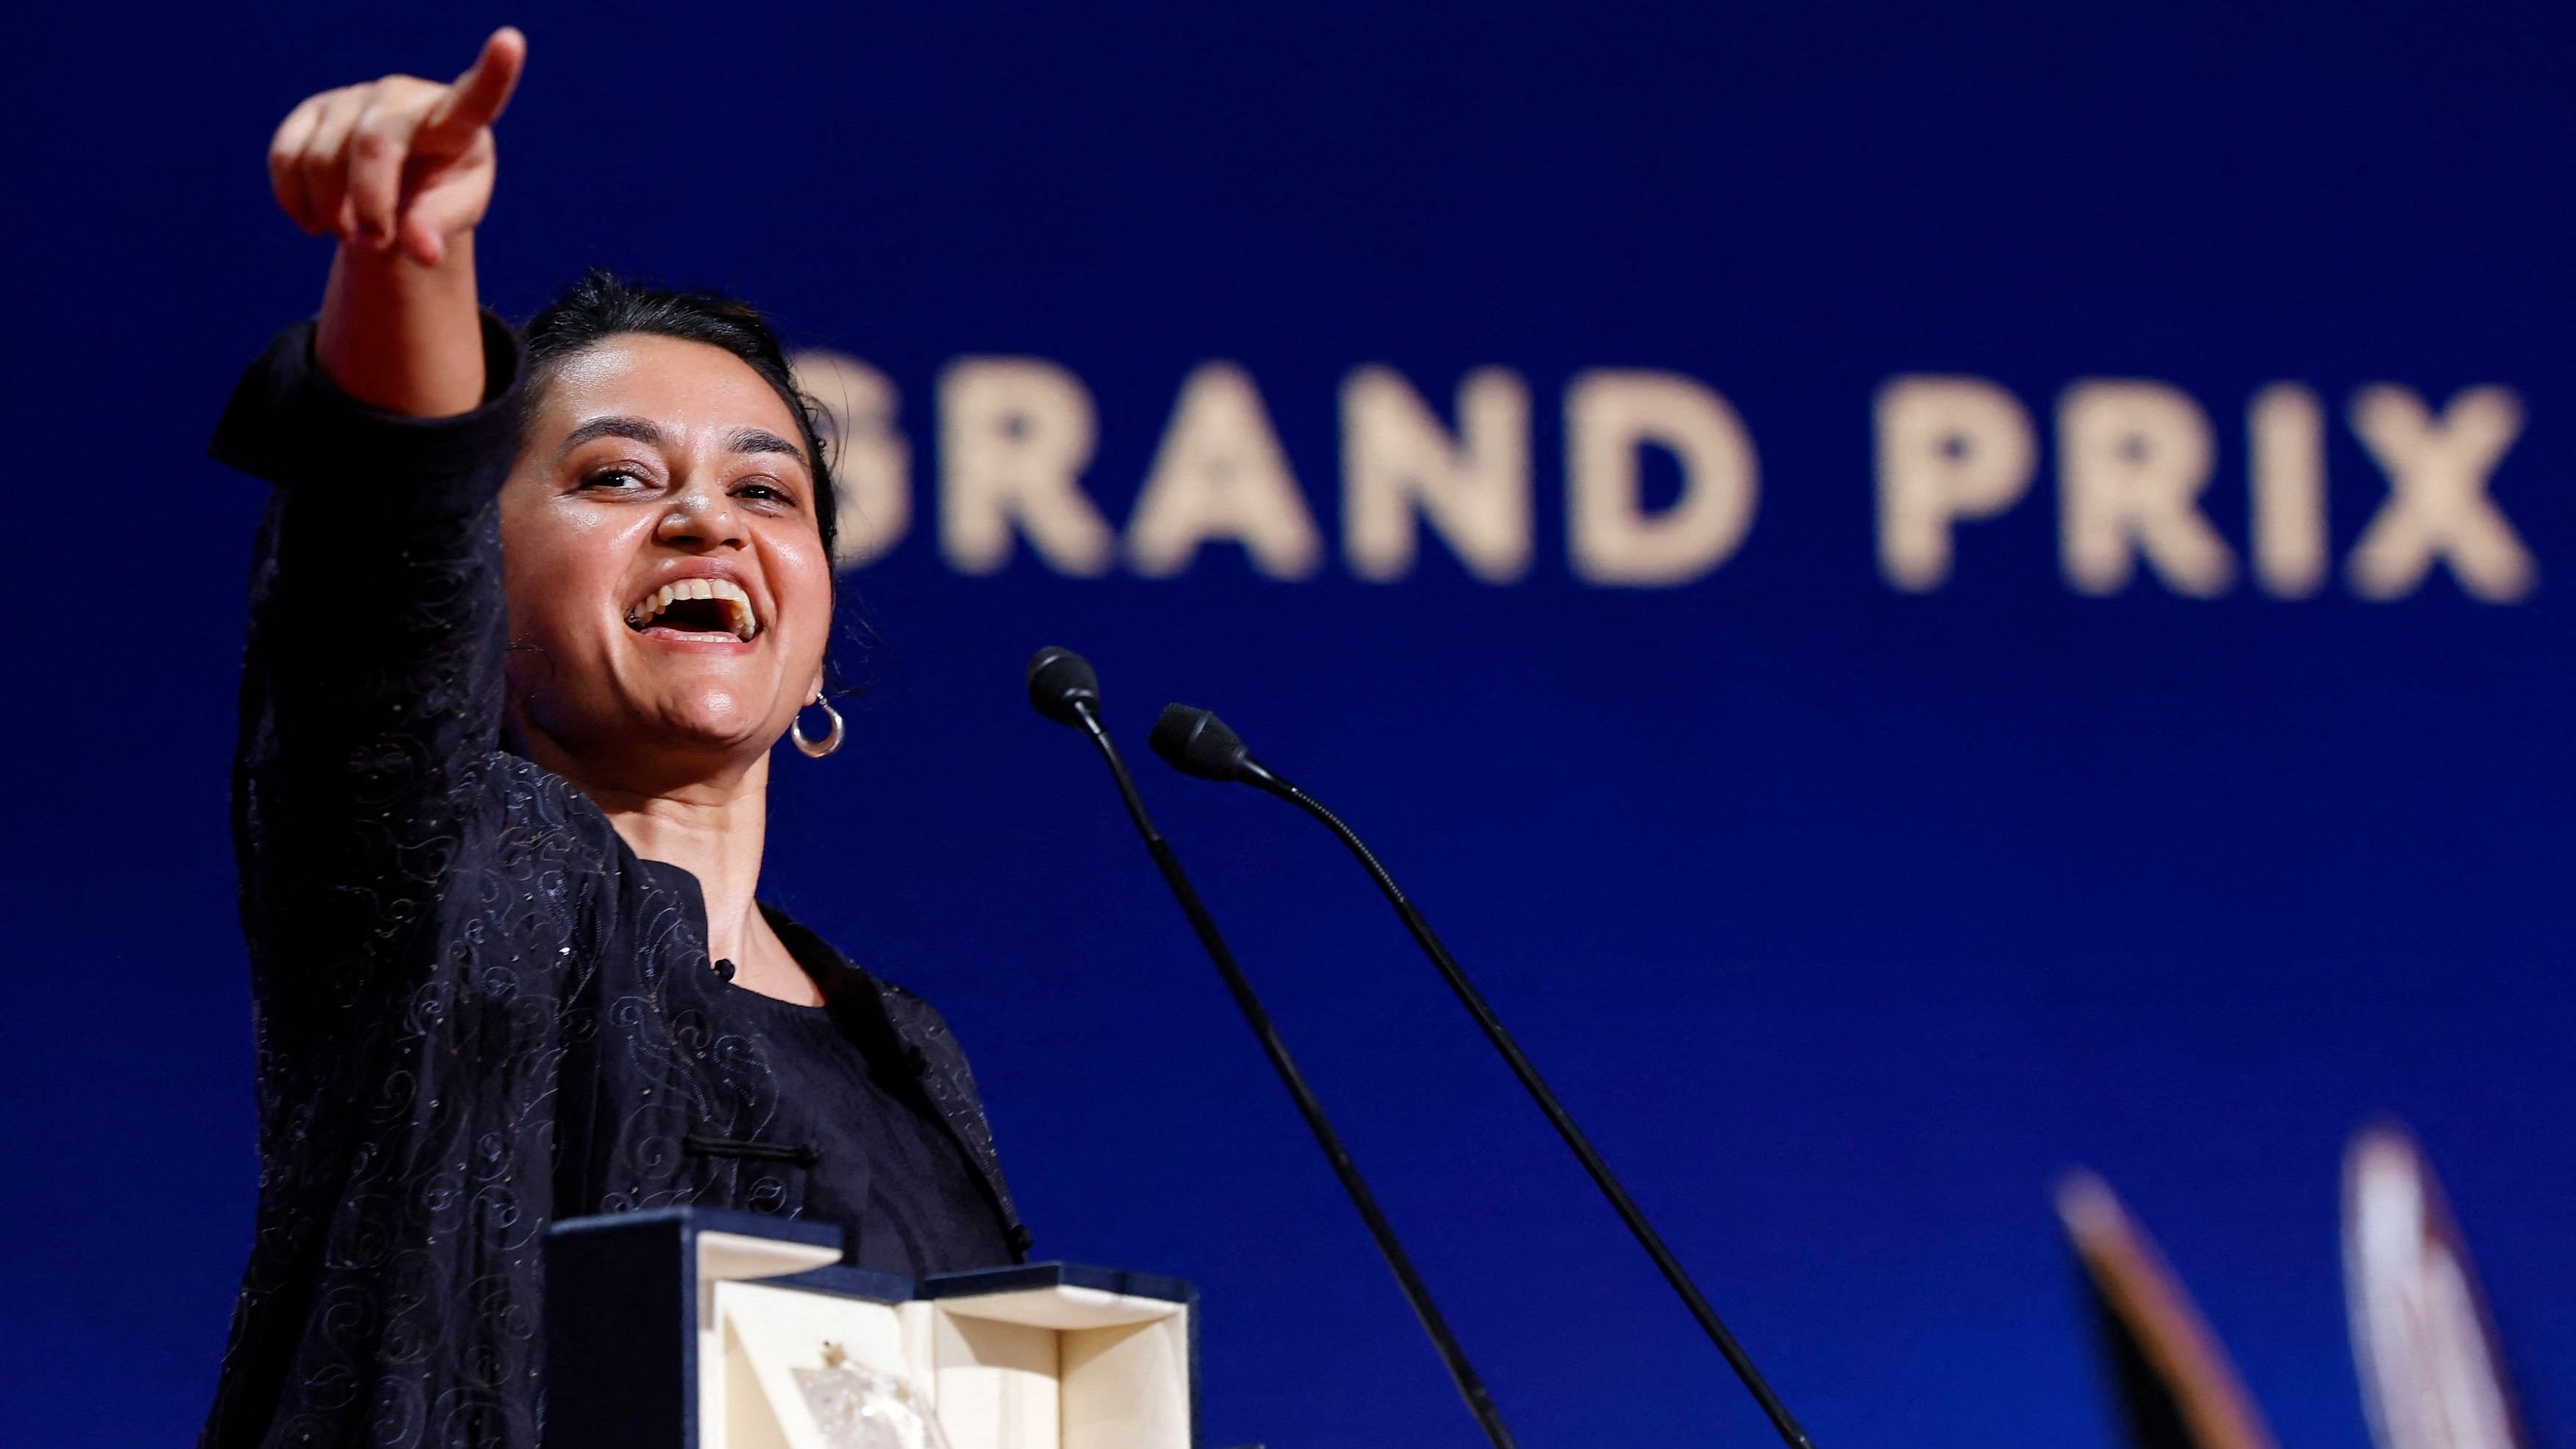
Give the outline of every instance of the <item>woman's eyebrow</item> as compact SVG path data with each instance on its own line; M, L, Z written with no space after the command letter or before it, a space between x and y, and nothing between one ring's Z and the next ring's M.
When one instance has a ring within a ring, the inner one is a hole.
M737 429L729 435L730 450L736 453L783 453L805 462L804 449L791 441L764 429L746 427Z
M649 420L637 417L612 415L590 419L573 428L559 447L559 458L585 443L601 437L621 437L653 447L664 446L666 435L660 427Z

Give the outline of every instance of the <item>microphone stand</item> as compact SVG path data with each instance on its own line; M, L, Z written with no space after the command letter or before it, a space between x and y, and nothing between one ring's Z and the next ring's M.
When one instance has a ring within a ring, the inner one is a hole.
M1252 758L1232 731L1206 712L1174 704L1156 724L1155 750L1182 771L1208 778L1241 780L1292 804L1325 825L1359 861L1413 937L1747 1389L1789 1449L1814 1449L1813 1443L1604 1160L1421 914L1354 830L1319 800Z
M1065 706L1100 752L1112 774L1128 814L1155 863L1371 1235L1474 1417L1495 1449L1514 1449L1514 1442L1484 1384L1470 1364L1321 1105L1291 1059L1286 1046L1182 868L1175 852L1150 819L1133 781L1091 701L1077 698Z

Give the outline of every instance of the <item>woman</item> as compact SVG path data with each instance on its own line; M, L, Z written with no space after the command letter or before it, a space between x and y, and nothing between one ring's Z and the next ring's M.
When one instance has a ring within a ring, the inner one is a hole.
M478 308L472 239L494 185L496 120L524 63L525 41L505 28L452 87L400 76L321 94L298 106L276 133L270 175L288 215L338 244L318 321L284 334L245 377L218 428L216 455L277 485L254 575L234 824L258 1019L262 1183L257 1230L206 1445L535 1445L540 1429L541 1236L559 1218L685 1202L837 1220L861 1265L912 1274L1017 1261L1026 1250L964 1057L931 1007L869 976L756 896L772 747L792 729L806 755L829 756L843 732L822 696L833 609L832 492L822 445L773 336L749 307L589 278L517 337Z

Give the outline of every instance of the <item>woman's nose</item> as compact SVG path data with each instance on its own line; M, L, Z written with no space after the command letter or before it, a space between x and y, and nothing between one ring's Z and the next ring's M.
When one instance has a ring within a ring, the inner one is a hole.
M673 547L707 549L741 545L743 541L737 513L727 495L710 488L688 487L673 499L656 529L657 541Z

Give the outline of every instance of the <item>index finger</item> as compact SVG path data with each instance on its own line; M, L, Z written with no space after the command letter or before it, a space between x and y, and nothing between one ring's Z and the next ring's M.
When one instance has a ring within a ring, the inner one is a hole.
M524 67L527 45L524 35L514 27L503 26L488 38L474 63L457 80L426 119L414 143L457 144L471 139L475 133L492 124L504 110Z

